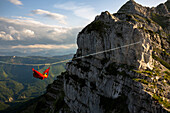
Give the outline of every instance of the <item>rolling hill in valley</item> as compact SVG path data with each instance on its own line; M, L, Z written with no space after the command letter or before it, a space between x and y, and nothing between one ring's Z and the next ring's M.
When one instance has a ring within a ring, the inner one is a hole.
M57 75L58 75L62 72L65 71L65 63L61 63L50 66L50 67L51 68L50 71L49 76L47 79L41 80L33 77L32 72L32 68L38 69L38 66L18 65L12 65L15 64L38 64L51 63L60 61L68 59L72 57L72 55L65 55L65 56L45 57L32 56L28 57L24 57L4 56L0 56L0 103L0 110L3 110L9 107L15 107L19 104L26 101L27 100L32 99L39 96L43 94L46 89L47 85L51 83L55 80ZM47 68L49 67L49 66L39 66L39 71L42 72ZM9 63L14 63L12 64L7 64ZM6 62L6 64L4 63L1 62Z

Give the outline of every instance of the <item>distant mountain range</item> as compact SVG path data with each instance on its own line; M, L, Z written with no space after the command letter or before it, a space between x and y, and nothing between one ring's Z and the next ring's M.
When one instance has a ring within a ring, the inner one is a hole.
M0 56L42 56L49 57L61 55L65 55L67 52L67 54L71 54L75 53L76 50L72 49L62 50L50 49L52 50L46 50L35 52L25 52L25 53L17 51L0 51Z
M32 68L38 69L38 68L37 66L14 65L4 64L5 63L0 63L0 110L2 110L8 107L13 107L20 103L29 99L31 99L41 95L42 94L43 94L46 89L46 86L51 83L55 80L57 75L58 75L62 72L65 71L65 63L58 64L50 66L50 68L50 73L48 78L44 80L41 80L33 77L32 72ZM16 63L31 64L35 64L50 63L72 58L73 55L66 55L64 56L44 57L35 56L23 57L4 56L0 56L0 61L2 61L8 63ZM40 67L39 71L42 72L47 68L49 67L49 66L40 66L39 69Z

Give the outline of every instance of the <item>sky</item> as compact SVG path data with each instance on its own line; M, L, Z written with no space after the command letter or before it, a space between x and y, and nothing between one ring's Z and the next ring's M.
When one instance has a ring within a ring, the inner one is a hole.
M100 15L104 11L108 11L111 13L116 13L120 7L129 0L0 0L0 55L6 55L6 53L11 53L11 55L16 54L20 55L20 53L27 55L44 55L48 56L52 55L62 55L66 54L75 53L77 48L76 42L78 33L87 25L95 19L95 16ZM138 3L144 6L153 7L165 2L167 0L134 0Z

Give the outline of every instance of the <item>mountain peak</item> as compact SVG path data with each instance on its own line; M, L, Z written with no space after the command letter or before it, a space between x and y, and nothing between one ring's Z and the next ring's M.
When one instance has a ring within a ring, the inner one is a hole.
M170 11L170 0L167 0L165 3L165 4L167 7L168 11Z
M129 2L136 3L135 0L129 0Z
M137 3L133 0L130 0L124 4L118 11L118 13L124 13L137 14L141 16L147 17L146 16L148 15L148 11L150 8L149 7L145 7Z
M133 0L130 0L124 4L118 11L118 13L122 13L135 14L145 17L150 17L152 13L155 13L161 15L165 15L169 14L170 6L169 8L170 0L168 0L164 3L159 4L157 7L153 7L151 8L143 6L137 3Z
M155 9L155 13L162 15L166 15L170 13L169 12L170 8L169 10L170 1L167 1L167 2L159 4Z

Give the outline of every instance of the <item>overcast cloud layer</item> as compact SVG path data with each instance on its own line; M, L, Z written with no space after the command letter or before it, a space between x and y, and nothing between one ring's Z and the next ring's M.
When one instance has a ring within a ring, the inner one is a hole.
M73 50L69 52L75 51L77 47L76 45L76 41L77 33L82 29L80 28L69 28L57 26L47 25L41 23L32 19L33 18L19 17L14 17L17 19L12 19L1 17L0 18L0 51L3 52L10 52L19 51L23 53L39 52L43 52L45 51L47 53L52 50L55 51L60 51L62 48L62 52L70 50Z

